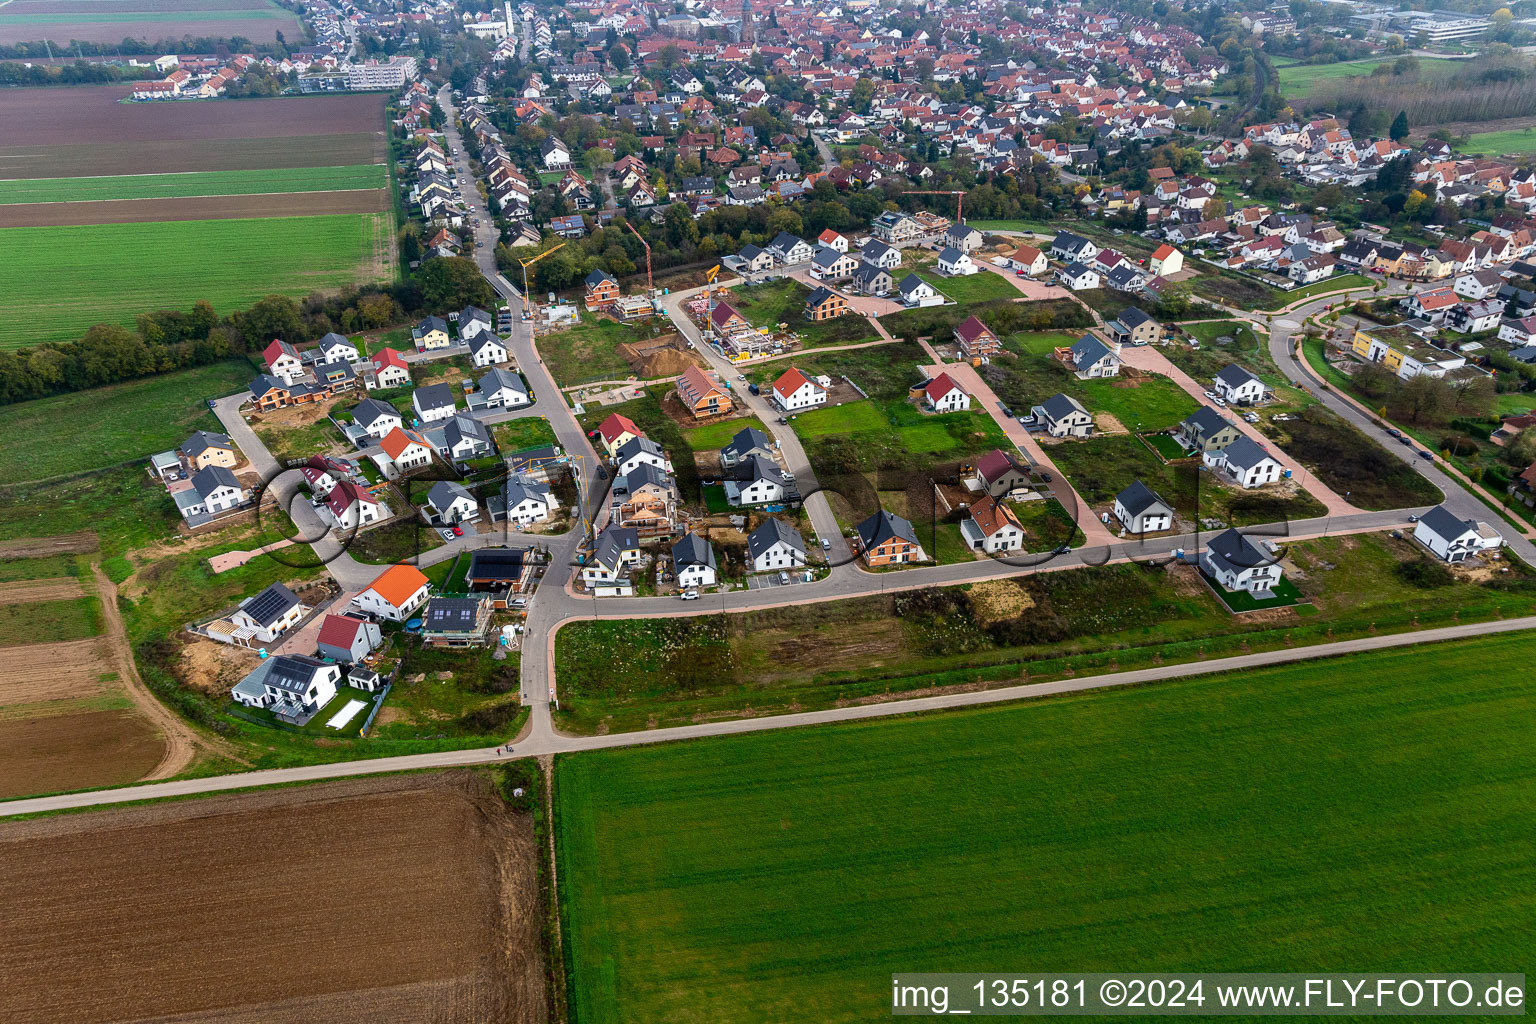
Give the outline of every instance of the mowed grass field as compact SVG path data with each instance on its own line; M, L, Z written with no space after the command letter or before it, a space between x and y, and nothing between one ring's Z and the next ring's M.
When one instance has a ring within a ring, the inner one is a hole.
M1359 971L1466 970L1525 962L1536 884L1536 761L1527 738L1536 726L1536 694L1519 671L1536 653L1536 637L1516 634L972 711L564 756L556 762L556 830L573 1015L581 1021L867 1021L888 1015L891 971L1297 971L1338 963Z
M1536 128L1519 129L1495 132L1475 133L1470 135L1465 149L1469 154L1478 155L1525 154L1536 152Z
M0 180L0 204L80 202L84 201L243 195L384 188L388 178L383 164L329 167L99 176L95 177L19 179Z
M6 457L0 461L0 486L60 477L100 469L153 454L181 444L194 429L219 430L218 422L206 406L205 399L227 395L247 385L255 373L246 361L233 360L89 390L0 407L0 431L6 438Z
M220 314L243 308L271 293L299 296L387 278L392 272L392 214L378 214L62 226L0 229L0 295L0 347L15 348L43 341L73 340L97 322L132 324L136 313L155 309L190 308L197 300L208 300Z

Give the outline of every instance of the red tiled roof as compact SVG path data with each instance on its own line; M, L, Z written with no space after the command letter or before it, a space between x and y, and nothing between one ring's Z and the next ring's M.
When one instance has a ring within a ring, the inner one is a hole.
M399 608L425 585L429 582L426 576L413 566L398 564L387 568L367 589L379 595L382 599L395 608Z

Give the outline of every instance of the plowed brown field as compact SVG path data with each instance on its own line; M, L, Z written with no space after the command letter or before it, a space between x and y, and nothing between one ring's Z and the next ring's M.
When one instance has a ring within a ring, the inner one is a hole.
M389 209L386 189L261 194L160 199L109 200L61 203L0 204L0 228L82 224L128 223L322 215L378 212Z
M0 838L0 920L6 921L6 955L0 958L0 1022L86 1022L154 1018L255 1022L542 1021L546 1015L535 841L529 819L506 812L484 775L464 772L346 781L35 820L6 827Z
M77 578L72 577L51 578L13 581L0 584L0 603L17 603L71 599L84 596L84 591Z
M127 784L144 778L162 761L166 744L143 716L128 710L108 710L0 720L0 798ZM0 1020L6 1011L0 1005Z

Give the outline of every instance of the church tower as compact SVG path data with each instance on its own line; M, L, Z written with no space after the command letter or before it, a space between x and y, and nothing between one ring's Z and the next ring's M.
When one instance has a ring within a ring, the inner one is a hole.
M740 43L748 44L753 42L755 33L751 0L742 0L740 12Z

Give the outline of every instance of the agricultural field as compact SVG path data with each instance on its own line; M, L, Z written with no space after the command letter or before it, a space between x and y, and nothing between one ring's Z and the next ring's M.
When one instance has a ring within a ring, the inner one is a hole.
M1510 155L1524 155L1536 152L1536 128L1528 128L1494 132L1475 133L1469 136L1467 144L1463 148L1468 154L1489 156Z
M242 37L255 42L273 42L280 33L294 42L303 38L303 27L294 13L268 0L11 0L0 7L0 45L46 40L66 45L72 40L114 44L128 38L152 43L184 36L224 38Z
M1286 548L1284 567L1306 602L1257 617L1234 617L1220 605L1192 566L1122 564L1027 575L969 585L731 614L672 619L571 622L555 634L560 727L579 733L616 732L887 700L914 693L1006 685L1276 649L1528 613L1536 576L1512 561L1509 574L1437 572L1412 542L1382 533L1297 541ZM1067 543L1065 522L1047 527L1056 543Z
M226 395L247 386L254 373L248 361L232 360L98 388L0 407L0 431L6 438L7 455L0 467L0 486L53 478L143 460L154 453L180 445L194 429L220 430L219 423L207 407L205 399ZM60 424L70 424L69 443L60 444Z
M983 709L563 756L556 761L555 822L573 1017L584 1022L690 1020L868 1021L889 1013L891 964L933 971L1016 971L1019 952L1064 971L1307 970L1320 961L1391 972L1430 962L1452 970L1523 961L1535 874L1536 785L1527 738L1536 723L1536 697L1520 678L1536 647L1529 634L1513 634Z
M546 917L537 880L539 849L529 813L502 800L507 774L486 771L408 775L273 789L40 819L7 825L0 851L9 868L0 882L0 904L7 922L9 954L0 969L0 984L8 994L0 1018L8 1021L73 1022L143 1019L357 1022L446 1018L468 1022L539 1022L548 1019L541 931ZM269 860L305 850L303 879L277 884Z
M167 754L167 744L135 702L151 700L122 676L131 666L119 616L103 604L104 593L91 568L97 557L92 538L77 538L65 545L77 550L0 560L0 677L0 745L8 754L0 763L0 798L133 782L153 772ZM53 549L46 543L35 548L39 552Z
M8 126L0 145L0 244L8 254L0 279L9 300L0 311L0 347L20 347L40 341L72 340L96 322L132 325L135 314L151 309L184 308L205 299L224 314L270 294L304 295L394 279L396 268L393 210L387 187L382 97L361 95L155 104L123 104L118 86L62 90L13 90L0 95L0 122Z
M135 314L149 309L189 308L198 300L207 300L221 313L243 308L272 293L297 296L387 279L393 274L393 221L388 212L304 217L57 226L0 229L0 245L9 255L0 273L0 287L9 297L0 313L0 346L15 348L41 341L74 339L96 322L131 323ZM188 253L187 259L150 258L163 253ZM56 286L61 280L74 283L68 291Z

